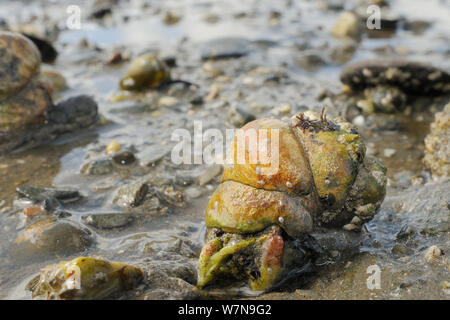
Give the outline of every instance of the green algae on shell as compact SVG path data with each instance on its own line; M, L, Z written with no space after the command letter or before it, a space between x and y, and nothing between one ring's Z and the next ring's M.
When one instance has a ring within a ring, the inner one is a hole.
M159 60L154 56L150 54L144 54L132 61L125 74L120 81L120 88L123 90L131 90L129 91L138 90L153 89L164 83L169 81L171 79L169 70L167 66L164 62Z
M307 112L303 115L292 119L295 132L298 136L304 147L314 179L314 184L318 194L326 209L336 209L341 208L346 199L355 179L360 165L365 154L365 147L356 131L354 127L347 123L342 119L338 119L334 123L330 123L325 119L319 120L320 116L314 112Z
M262 292L283 280L289 271L301 269L315 258L311 248L304 244L310 240L304 240L282 237L282 231L279 227L273 226L259 233L243 235L228 233L218 234L218 229L209 229L206 238L206 243L200 254L199 263L199 275L197 284L201 288L215 284L228 285L236 281L247 282L250 288L254 291ZM303 251L297 248L303 240Z
M228 232L244 234L259 231L271 225L280 225L289 234L294 237L312 230L313 220L311 210L307 211L308 203L308 199L292 196L282 192L259 189L240 183L233 181L227 181L221 183L210 199L206 212L206 217L205 219L207 227L216 227Z
M40 270L40 275L29 282L26 289L32 292L32 297L46 298L50 300L101 299L110 297L112 294L131 289L137 285L143 279L144 275L143 271L136 267L119 262L111 262L92 257L79 257L69 261L64 261L46 267Z
M349 193L342 211L329 214L327 218L331 220L330 226L342 225L349 222L353 221L353 217L357 217L361 224L362 223L372 220L379 209L385 197L386 193L387 178L386 175L387 170L383 163L374 157L366 156L359 169L359 172ZM324 225L328 222L324 220Z

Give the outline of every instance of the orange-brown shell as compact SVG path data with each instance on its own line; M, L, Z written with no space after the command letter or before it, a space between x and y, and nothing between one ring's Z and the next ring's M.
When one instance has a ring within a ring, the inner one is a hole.
M259 231L271 225L279 225L292 236L297 236L306 232L311 231L313 223L312 212L317 205L310 197L301 197L289 195L288 193L254 188L245 184L232 181L227 181L220 184L212 196L206 210L206 225L209 227L218 227L227 232L240 233L250 233Z
M222 178L222 182L227 181L236 181L253 187L268 190L280 191L297 194L308 194L312 192L313 186L313 178L302 146L295 135L292 129L287 123L277 119L266 118L250 122L238 131L233 140L229 154L232 161L232 165L225 165ZM258 156L258 159L253 161L249 158L253 155ZM267 152L263 151L263 145L267 146ZM246 144L242 143L244 138ZM279 150L277 154L274 150ZM257 160L261 162L258 165Z
M298 118L298 123L294 117L290 123L274 119L259 119L245 125L235 136L225 165L221 183L212 196L206 210L206 226L220 228L226 232L237 233L250 233L259 231L271 225L278 225L290 235L294 237L311 230L314 222L318 224L327 224L331 222L345 220L344 205L348 199L365 154L365 147L354 127L343 119L337 118L331 122L313 112L309 111ZM375 202L383 198L382 187L376 189ZM351 195L358 199L359 195ZM353 208L349 208L350 212L353 213Z
M229 232L246 233L259 231L271 225L279 225L289 234L294 237L311 230L316 215L321 209L321 204L315 188L313 178L303 146L288 123L275 119L268 118L253 121L247 124L236 133L227 158L232 163L225 165L220 185L211 198L206 211L206 226L211 227L218 227Z

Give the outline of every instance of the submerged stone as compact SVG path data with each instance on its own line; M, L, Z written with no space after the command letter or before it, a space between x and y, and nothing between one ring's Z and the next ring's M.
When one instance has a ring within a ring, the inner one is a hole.
M30 186L20 186L15 189L20 197L28 199L35 202L40 202L50 198L53 198L62 201L67 201L69 202L78 200L82 197L78 190L68 190L49 188L45 188Z
M132 216L126 213L100 213L98 214L90 214L82 217L83 221L84 221L88 224L100 229L107 229L118 228L126 226L134 220Z
M110 159L98 159L100 160L95 160L91 161L84 166L81 170L82 174L93 175L106 175L112 173L113 169L112 162Z
M238 58L247 55L249 52L250 41L244 38L230 37L226 37L210 40L203 44L201 48L201 56L202 60L213 60L233 58Z
M66 256L83 251L94 241L92 234L88 229L79 224L69 220L63 219L59 220L53 219L47 219L31 225L19 233L11 248L11 254L13 259L19 261L41 260L50 259L60 256Z
M126 185L119 189L114 200L114 202L120 206L128 208L129 207L136 207L142 204L149 190L149 187L147 183L141 181L137 181Z

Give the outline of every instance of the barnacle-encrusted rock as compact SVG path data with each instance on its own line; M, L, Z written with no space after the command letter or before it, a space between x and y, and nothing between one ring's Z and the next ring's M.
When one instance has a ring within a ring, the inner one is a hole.
M356 89L360 89L382 85L388 85L397 87L407 93L416 94L424 94L429 93L438 94L450 92L450 74L445 71L429 65L422 63L398 59L381 58L381 59L364 60L349 64L342 70L340 78L342 82Z
M370 157L365 157L365 146L355 128L342 118L327 120L325 116L309 111L292 118L290 123L274 119L261 119L248 123L235 135L229 156L232 163L225 166L221 183L212 196L206 210L206 224L207 228L206 243L200 255L198 285L202 287L226 280L246 280L253 290L264 291L274 286L286 277L304 269L315 257L315 245L308 233L317 227L342 227L355 220L359 221L353 229L358 229L365 222L373 218L385 196L386 180L386 170L380 162Z
M450 103L448 103L442 112L436 113L435 120L431 125L431 131L425 139L425 152L424 163L432 172L433 176L450 176Z
M364 94L368 103L372 105L376 111L388 113L393 113L397 111L402 111L406 105L407 100L407 96L403 91L396 87L390 86L382 85L380 86L372 87L364 89Z
M57 220L52 218L43 220L33 224L21 231L13 243L11 250L12 258L18 261L43 260L63 256L67 256L85 250L94 240L92 234L88 229L77 223L64 219Z
M167 66L164 62L159 60L154 56L150 54L144 54L132 61L126 73L120 81L120 88L123 90L142 90L155 88L164 83L170 80L170 73Z

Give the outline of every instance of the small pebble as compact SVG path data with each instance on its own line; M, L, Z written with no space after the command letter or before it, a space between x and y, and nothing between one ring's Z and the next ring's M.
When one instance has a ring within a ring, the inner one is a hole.
M358 17L354 13L350 12L343 12L336 23L331 32L333 36L341 38L342 37L348 37L357 38L360 36L361 30L359 23Z
M187 188L184 192L187 197L193 199L200 197L202 194L202 190L194 186Z
M220 17L217 15L213 13L209 13L211 14L207 14L203 17L203 21L207 22L208 23L213 24L219 21Z
M393 254L401 256L406 255L408 251L407 250L406 246L401 244L395 244L391 250L391 251Z
M133 153L129 151L123 151L125 152L121 152L113 156L113 159L114 163L121 165L129 165L135 162L136 160L136 159Z
M220 68L213 66L215 65L209 62L207 62L203 64L202 69L203 71L213 77L217 77L222 75L224 74L224 70Z
M107 146L105 150L106 154L112 154L120 150L121 146L120 145L117 141L111 141Z
M167 11L163 19L164 24L169 25L173 25L177 23L181 20L181 17L169 11Z
M435 245L433 245L426 250L424 259L427 263L431 263L432 261L440 256L441 256L442 252L440 248Z
M414 186L421 185L425 183L425 179L423 177L419 176L413 176L411 179L411 184Z
M362 223L362 221L359 217L355 216L354 216L350 223L356 225L358 225Z
M114 202L120 206L125 207L136 207L142 204L148 192L149 188L148 184L141 181L135 181L120 188L118 191L114 200Z
M222 90L221 86L217 84L212 84L210 88L210 91L205 100L207 101L211 101L217 98Z
M67 88L67 84L66 80L62 74L56 71L52 70L42 70L40 75L42 80L48 85L52 92L52 93L61 91Z
M40 206L36 205L32 205L24 209L24 214L27 216L33 216L41 214L46 211Z
M351 87L348 85L344 84L341 89L341 93L344 94L350 94L352 91Z
M217 165L213 165L207 168L198 179L199 185L204 185L208 183L218 175L221 173L222 167L223 166L219 165L215 164Z
M285 114L290 112L292 108L290 104L286 103L287 104L283 104L271 110L271 113L275 115Z
M120 53L121 52L116 51L112 53L112 54L107 60L106 64L110 65L117 64L122 62L127 59Z
M396 150L395 149L387 148L385 148L383 153L385 157L389 157L388 158L393 156L396 152Z
M359 115L355 117L352 122L354 125L361 128L362 127L364 127L365 123L365 119L363 115Z
M158 101L158 105L164 107L172 107L178 104L179 100L177 98L169 96L163 96L165 97L161 97Z
M449 295L450 295L450 281L446 280L441 283L441 287L444 292Z
M347 224L343 226L343 229L347 231L359 231L359 229L356 225L349 223L351 224Z
M339 251L335 250L334 250L330 252L331 256L334 258L338 257L339 255Z

